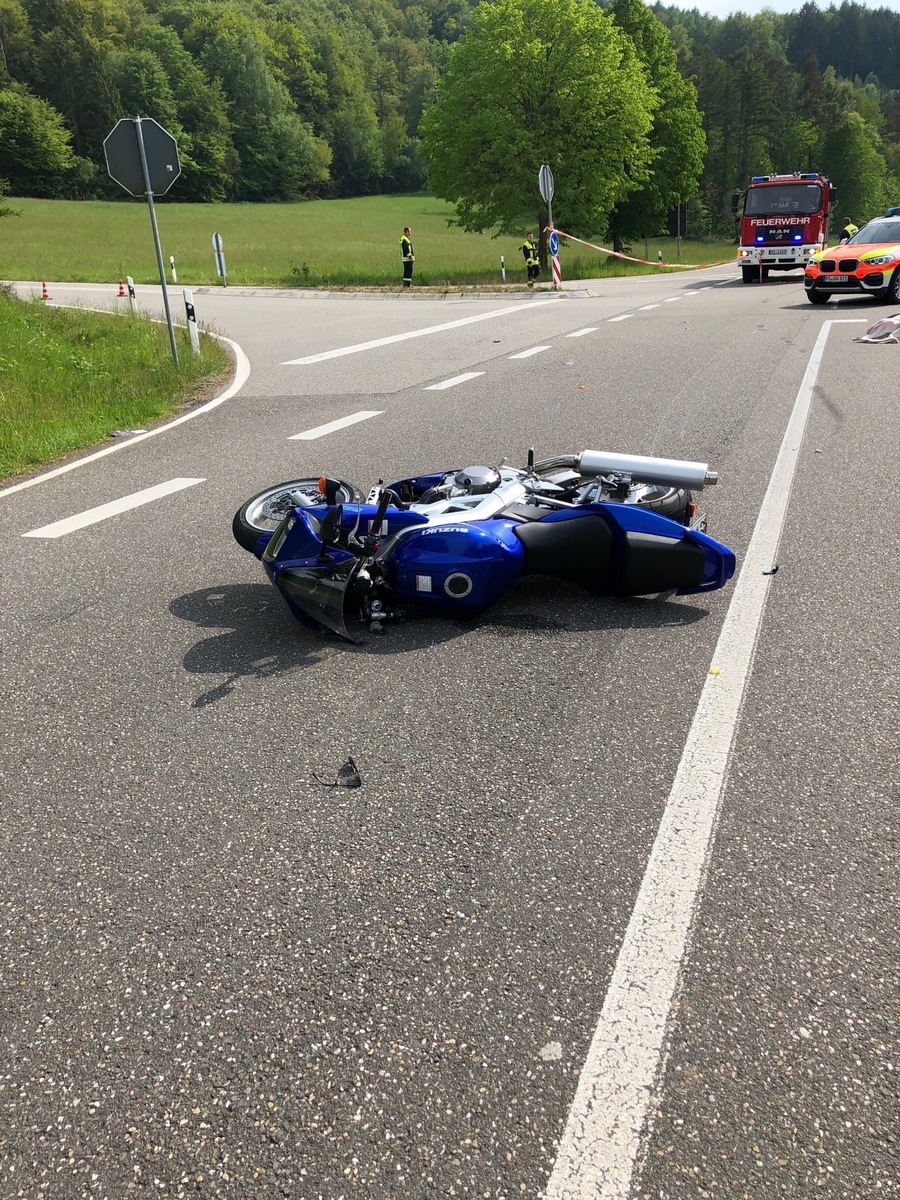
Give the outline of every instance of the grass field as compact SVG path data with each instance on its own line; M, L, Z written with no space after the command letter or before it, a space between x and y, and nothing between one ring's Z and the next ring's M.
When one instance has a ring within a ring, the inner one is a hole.
M524 219L519 238L468 234L448 224L454 210L426 193L285 204L239 205L155 204L167 280L171 282L169 257L175 257L178 285L195 286L217 284L212 238L215 232L223 238L227 282L232 285L319 287L398 287L401 275L399 240L404 225L410 225L416 253L415 284L433 287L488 286L502 283L500 257L505 258L507 284L525 285L525 268L519 248L529 226ZM73 202L11 198L6 202L21 215L0 219L0 270L4 279L103 282L133 277L137 283L159 282L147 202L139 200ZM560 255L564 280L657 271L655 267L622 262L592 250L564 242ZM646 255L654 262L662 249L664 261L706 263L733 259L731 244L681 240L679 258L675 239L649 238ZM646 257L643 238L630 251L636 257ZM565 229L562 207L556 222Z
M41 301L22 302L0 292L0 481L107 439L114 430L134 429L165 416L211 390L230 370L229 358L217 340L202 335L200 355L193 354L185 330L176 330L180 362L177 369L172 359L166 325L137 318L42 306Z

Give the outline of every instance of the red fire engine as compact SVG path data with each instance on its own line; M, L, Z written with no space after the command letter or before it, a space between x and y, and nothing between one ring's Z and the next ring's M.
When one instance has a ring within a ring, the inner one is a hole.
M811 254L827 245L829 213L835 198L835 190L828 179L818 172L753 176L745 193L737 256L744 284L765 278L771 270L804 269Z

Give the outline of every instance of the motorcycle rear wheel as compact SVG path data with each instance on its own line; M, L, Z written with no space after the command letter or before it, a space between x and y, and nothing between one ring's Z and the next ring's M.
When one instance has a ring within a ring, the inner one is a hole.
M252 551L258 540L263 534L272 532L297 504L293 497L298 494L317 504L324 503L324 498L320 492L318 479L308 478L279 483L270 487L252 497L241 506L233 518L232 531L236 541L245 550ZM364 498L360 490L347 481L338 480L337 503L361 503Z
M670 518L682 524L688 524L690 520L692 499L692 493L686 489L668 487L664 485L646 484L633 484L630 489L628 502Z

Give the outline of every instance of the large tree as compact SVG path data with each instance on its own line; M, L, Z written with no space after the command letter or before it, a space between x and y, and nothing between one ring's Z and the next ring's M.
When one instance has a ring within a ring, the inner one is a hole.
M633 191L615 206L610 222L614 248L621 251L624 238L652 235L660 232L669 211L696 194L703 166L706 142L694 84L679 74L674 47L667 31L642 0L614 0L609 10L618 26L632 39L650 85L654 88L659 101L649 139L653 151L652 171L645 185Z
M0 89L0 174L13 193L20 196L56 197L62 194L74 164L70 143L71 137L60 115L48 103L20 88Z
M451 49L447 69L438 86L436 103L424 113L420 129L432 190L455 205L459 225L472 232L498 227L505 232L515 231L539 203L537 180L541 163L549 163L555 175L554 219L559 228L583 237L605 228L611 211L630 191L647 183L651 151L648 139L656 101L629 37L590 0L497 0L480 4L473 14L473 25Z

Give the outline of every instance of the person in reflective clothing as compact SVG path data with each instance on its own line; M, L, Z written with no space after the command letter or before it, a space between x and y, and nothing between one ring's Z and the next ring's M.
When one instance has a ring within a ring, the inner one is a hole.
M412 280L414 260L414 253L410 235L411 231L410 227L405 227L400 240L401 256L403 267L403 287L410 287Z
M529 232L521 247L527 270L527 281L529 287L533 287L535 280L539 278L540 272L540 266L538 254L538 248L534 242L534 237L533 233Z
M857 232L859 227L854 224L849 216L845 217L839 240L839 245L844 243Z

